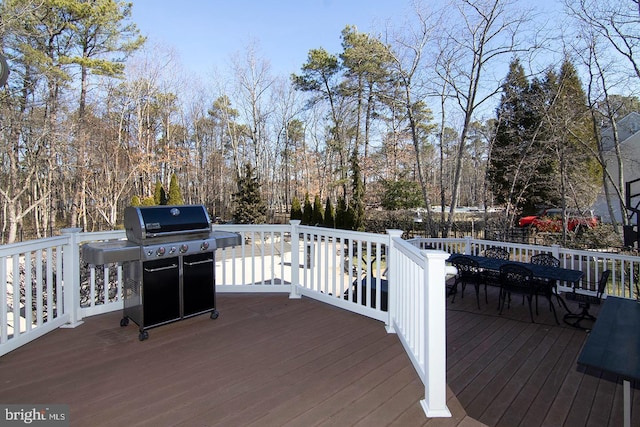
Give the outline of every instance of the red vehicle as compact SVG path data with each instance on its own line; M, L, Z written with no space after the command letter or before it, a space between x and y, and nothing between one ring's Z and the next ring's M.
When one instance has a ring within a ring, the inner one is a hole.
M562 218L562 210L558 208L554 208L543 211L541 215L525 216L520 219L518 225L521 227L531 227L534 231L549 232L561 232L563 227ZM592 211L585 211L584 213L574 210L567 210L568 222L567 226L569 231L577 231L583 227L592 228L598 225L598 218L594 215Z

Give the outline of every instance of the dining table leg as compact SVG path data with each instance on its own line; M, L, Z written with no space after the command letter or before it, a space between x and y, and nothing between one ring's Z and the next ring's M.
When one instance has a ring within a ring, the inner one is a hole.
M563 307L567 313L572 313L568 306L566 302L558 292L556 288L554 286L553 293L558 301Z
M625 379L623 381L623 389L624 411L624 427L631 427L631 409L630 386L630 381Z

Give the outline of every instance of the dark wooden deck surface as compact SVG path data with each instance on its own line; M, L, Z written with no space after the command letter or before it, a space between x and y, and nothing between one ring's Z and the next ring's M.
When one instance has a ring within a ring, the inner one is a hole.
M447 306L447 383L469 415L490 426L623 426L623 399L622 380L598 371L578 369L576 361L587 336L586 332L564 324L562 317L567 312L554 301L560 325L556 323L546 298L539 299L539 315L535 316L536 323L531 323L528 308L520 296L514 296L510 308L498 314L498 288L489 287L488 305L482 300L478 310L473 287L468 287L464 299L456 298L453 304L450 297ZM637 384L632 383L632 422L640 426L640 395L637 391ZM569 309L575 312L580 311L576 303L568 302ZM590 312L597 315L598 307L591 307Z
M465 297L447 305L449 407L455 416L449 419L426 419L418 401L424 396L424 388L396 336L386 333L382 323L308 299L291 300L285 295L218 294L219 319L211 321L206 314L150 330L150 339L139 343L136 326L119 327L120 312L86 318L84 324L74 329L59 329L0 358L0 403L69 403L71 426L174 426L309 426L313 425L334 426L468 426L485 424L493 426L616 426L622 423L622 384L577 371L575 362L586 333L564 326L556 326L542 300L537 324L529 323L527 308L515 303L502 317L497 314L494 295L490 295L490 304L476 309L473 289L468 289ZM635 423L640 415L640 394L632 390Z

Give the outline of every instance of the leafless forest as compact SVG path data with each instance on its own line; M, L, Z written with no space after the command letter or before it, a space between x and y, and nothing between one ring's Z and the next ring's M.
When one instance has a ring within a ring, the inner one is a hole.
M271 222L285 218L295 196L302 201L306 194L336 203L353 197L353 161L358 164L367 209L380 208L395 182L416 190L418 201L411 206L446 206L439 211L422 210L427 221L455 222L454 206L501 206L504 223L511 223L520 213L517 201L497 202L487 177L503 86L510 64L516 57L534 83L569 60L579 74L586 105L580 123L588 123L591 131L570 136L591 149L590 156L602 166L599 132L602 127L614 127L620 116L619 100L627 107L638 95L640 71L636 53L640 42L640 13L637 0L567 0L562 15L552 17L523 0L452 0L445 4L419 0L403 26L380 28L378 33L363 33L345 21L340 52L328 52L317 46L310 46L308 59L293 76L275 75L255 44L231 59L231 66L210 77L192 77L176 59L170 48L141 37L135 24L135 4L112 0L4 0L0 5L0 50L10 69L7 83L0 89L0 188L2 243L48 236L65 227L81 227L88 231L118 228L124 208L136 197L143 200L153 197L158 182L167 190L172 175L176 176L185 203L206 204L212 216L230 219L239 177L246 163L255 168ZM567 188L596 188L567 173L561 177ZM611 203L624 201L624 179L617 179ZM595 186L610 178L603 167ZM577 118L565 116L568 133Z

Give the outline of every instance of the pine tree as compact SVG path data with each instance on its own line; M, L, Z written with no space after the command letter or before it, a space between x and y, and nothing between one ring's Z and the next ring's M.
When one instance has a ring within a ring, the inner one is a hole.
M324 219L323 223L325 227L334 228L336 227L335 221L335 217L334 208L331 202L330 198L327 197L325 206L324 215Z
M155 185L153 198L155 206L156 205L165 205L166 203L166 197L163 186L159 180L157 180Z
M339 229L348 229L351 228L347 226L348 222L347 217L347 208L345 200L343 197L339 197L337 205L335 223L335 227Z
M290 218L292 220L302 220L303 215L302 208L300 201L295 195L292 201L292 202Z
M260 193L260 185L259 180L250 164L246 163L243 169L243 174L239 176L237 181L238 191L235 195L235 210L233 216L234 221L239 224L258 224L266 222L266 213L267 209Z
M310 223L313 225L319 225L323 224L324 218L324 214L322 205L321 200L319 195L316 195L314 199L313 210L312 222Z
M359 166L357 150L354 149L351 160L352 174L352 178L353 182L352 186L353 194L349 207L351 222L351 229L358 231L364 231L365 227L364 226L365 219L364 186L362 180L360 165Z
M576 70L572 63L565 61L562 65L556 79L547 83L549 105L544 123L547 130L548 144L552 149L554 167L550 175L555 177L555 185L551 186L550 192L558 207L581 209L592 205L600 188L602 172L599 163L592 153L597 151L597 145L589 113L587 98ZM564 216L566 229L566 215Z
M496 112L497 116L497 124L495 141L492 147L487 172L487 176L492 186L492 190L497 200L503 203L511 199L513 187L521 189L521 184L513 182L517 175L512 169L514 165L519 165L522 154L521 148L526 144L531 129L525 119L528 115L529 110L528 99L530 84L518 59L510 64L508 73L502 87L502 97Z
M545 145L541 127L541 113L545 107L540 104L541 95L540 82L529 83L519 59L515 59L510 65L509 70L502 88L503 93L497 110L496 131L495 140L491 148L487 171L487 178L491 186L492 191L498 202L508 204L508 213L512 218L516 212L536 213L537 207L547 200L547 182L535 178L548 172L548 149Z
M592 203L597 192L599 170L596 160L590 153L589 147L596 152L595 140L589 120L587 101L575 68L568 60L563 63L559 73L549 70L542 79L534 79L529 85L520 62L516 60L511 63L509 72L503 86L503 95L497 111L496 138L491 150L487 175L497 202L507 203L507 212L513 214L520 211L524 214L534 214L543 207L557 207L584 208Z
M179 188L177 177L174 173L171 176L169 190L169 195L165 203L165 204L170 205L180 205L184 204L183 198Z
M145 197L141 202L141 206L157 206L153 197Z
M397 180L382 180L381 183L384 191L382 196L381 205L386 209L390 210L407 209L411 209L424 206L424 200L421 193L420 183L404 179L399 179Z
M307 225L311 225L313 220L313 209L312 205L310 201L310 198L308 193L305 194L305 199L302 218L302 224Z

